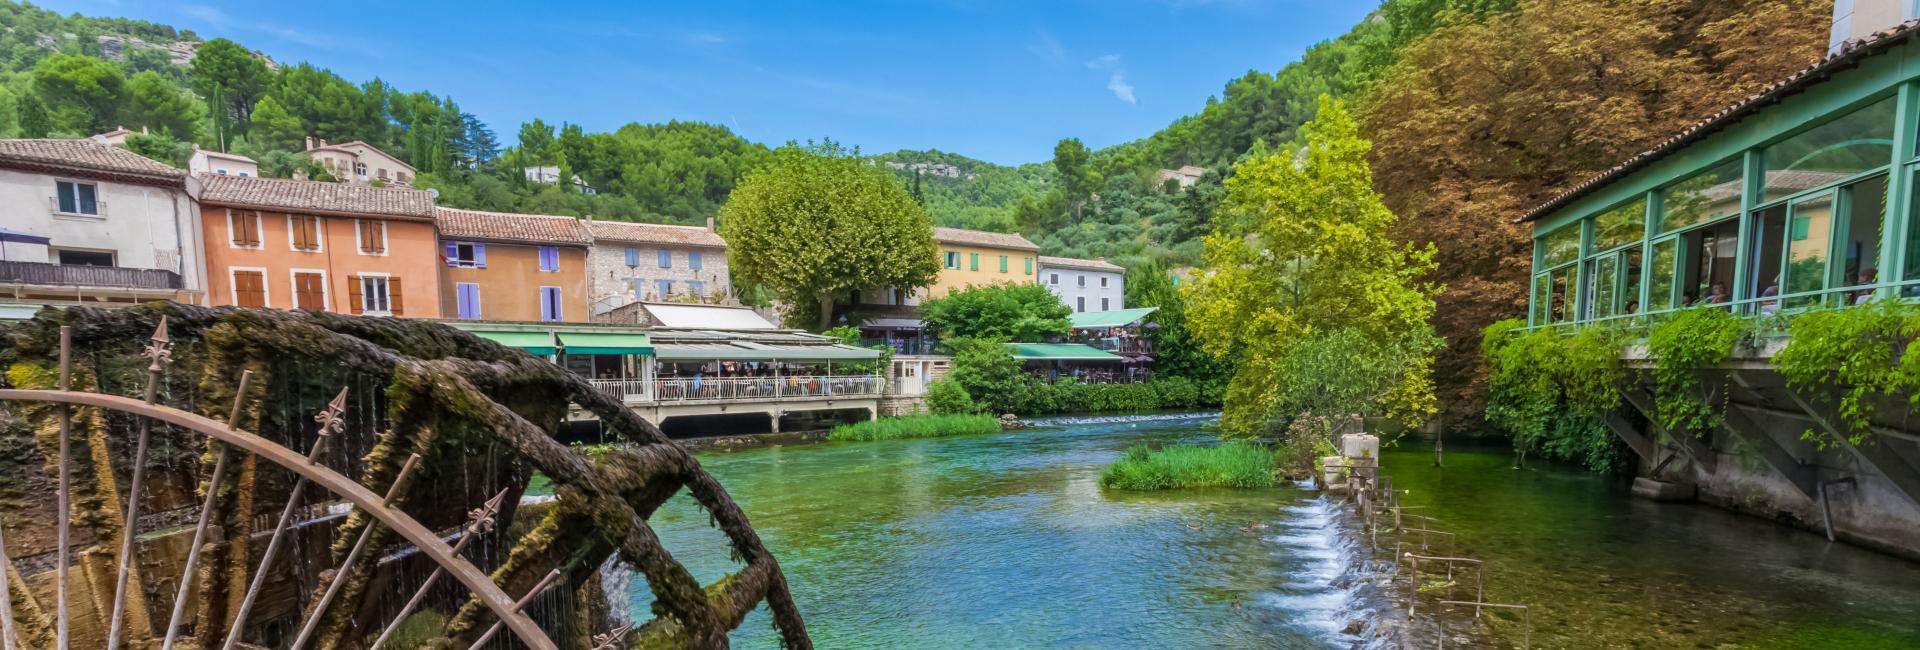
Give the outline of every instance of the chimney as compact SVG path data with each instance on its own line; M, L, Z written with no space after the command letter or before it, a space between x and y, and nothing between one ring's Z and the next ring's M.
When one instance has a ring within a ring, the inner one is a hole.
M313 137L311 136L306 136L304 141L306 151L310 151L314 148Z
M1829 46L1829 54L1837 53L1846 42L1865 39L1878 32L1892 28L1917 17L1916 12L1920 9L1913 0L1835 0Z
M712 216L708 216L706 219L706 228L711 232L716 231L716 227L715 218Z

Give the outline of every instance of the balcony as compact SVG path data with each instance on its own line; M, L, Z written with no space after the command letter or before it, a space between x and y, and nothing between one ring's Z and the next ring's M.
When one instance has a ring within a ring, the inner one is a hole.
M36 262L0 261L0 283L53 286L119 288L154 290L180 290L183 285L181 276L175 272L156 269L140 269L119 267L53 264Z
M611 398L626 401L665 404L687 402L727 401L770 401L786 399L878 397L884 389L884 383L878 376L868 375L829 376L825 375L800 376L705 378L670 378L650 380L615 379L596 379L588 381Z

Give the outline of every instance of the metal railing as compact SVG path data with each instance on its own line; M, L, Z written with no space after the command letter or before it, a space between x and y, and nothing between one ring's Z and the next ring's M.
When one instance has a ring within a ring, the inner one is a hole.
M681 377L650 380L606 379L588 380L595 386L616 399L636 398L648 402L678 402L714 400L755 401L787 398L879 396L883 391L885 382L876 375L804 375L798 376L764 377L692 378Z
M1778 295L1753 297L1709 303L1699 302L1657 310L1555 321L1532 326L1528 329L1600 326L1640 329L1683 311L1703 307L1726 309L1739 316L1757 319L1783 318L1811 311L1863 306L1883 300L1899 300L1912 302L1920 298L1920 280L1905 280L1841 286L1823 289Z
M114 287L167 290L182 288L182 281L179 274L166 270L100 266L68 265L36 262L0 261L0 282L40 285Z

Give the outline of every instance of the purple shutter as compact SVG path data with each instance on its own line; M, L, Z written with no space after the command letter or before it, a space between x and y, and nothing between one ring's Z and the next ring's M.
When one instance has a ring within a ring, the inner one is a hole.
M444 244L444 258L447 266L456 266L458 254L457 249L458 245L453 242L448 242Z
M486 249L484 244L477 243L473 245L476 268L486 268Z

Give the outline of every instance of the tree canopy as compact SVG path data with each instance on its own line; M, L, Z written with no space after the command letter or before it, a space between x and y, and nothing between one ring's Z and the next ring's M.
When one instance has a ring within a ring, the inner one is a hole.
M938 271L937 252L928 217L892 174L828 146L812 150L790 145L776 151L772 162L748 174L721 209L720 231L730 245L730 269L736 284L766 286L785 306L784 318L791 323L817 323L821 330L831 324L835 303L860 290L894 287L919 287L931 284Z
M1028 282L969 286L923 302L920 309L921 317L930 331L940 337L977 337L996 338L1014 342L1042 342L1055 337L1064 337L1071 333L1070 310L1059 298L1043 285Z
M1191 327L1208 351L1233 363L1222 425L1230 435L1271 434L1308 409L1327 409L1324 400L1301 400L1302 393L1286 390L1290 384L1328 378L1286 376L1291 369L1328 367L1328 362L1300 356L1341 351L1349 364L1393 364L1391 388L1344 406L1342 413L1314 413L1323 416L1373 412L1415 421L1434 410L1429 364L1436 341L1428 322L1438 287L1422 280L1433 268L1431 248L1402 245L1387 235L1395 220L1374 189L1367 159L1371 144L1359 136L1354 119L1340 102L1323 96L1316 118L1301 128L1300 151L1282 151L1241 162L1227 185L1225 210L1230 213L1206 239L1206 265L1189 290Z

